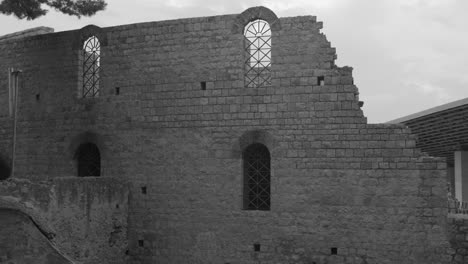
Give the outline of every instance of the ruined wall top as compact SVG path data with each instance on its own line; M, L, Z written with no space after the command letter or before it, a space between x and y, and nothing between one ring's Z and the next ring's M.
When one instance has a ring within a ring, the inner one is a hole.
M0 36L0 42L4 41L9 40L17 39L32 36L46 34L55 32L54 31L54 29L49 27L39 26L41 27L37 27L17 32L11 33L6 35Z

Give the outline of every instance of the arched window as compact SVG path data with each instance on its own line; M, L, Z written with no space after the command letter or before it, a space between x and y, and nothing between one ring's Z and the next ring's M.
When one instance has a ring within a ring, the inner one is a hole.
M11 171L10 166L5 162L1 159L0 160L0 180L5 180L10 177Z
M271 86L271 32L270 25L264 20L257 19L247 24L244 29L246 58L245 61L245 87L258 87Z
M262 144L258 143L254 143L245 148L243 152L243 167L244 171L243 196L244 209L249 210L270 210L270 154L268 148Z
M78 171L78 176L100 176L101 170L101 162L100 153L98 148L95 144L91 143L86 143L79 146L77 150L76 155Z
M95 97L99 96L100 67L100 42L96 36L91 36L84 42L83 49L83 78L82 97Z

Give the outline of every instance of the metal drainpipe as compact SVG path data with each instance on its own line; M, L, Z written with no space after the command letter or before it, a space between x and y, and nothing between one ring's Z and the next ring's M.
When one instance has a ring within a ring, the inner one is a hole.
M15 174L15 168L16 152L16 148L17 128L17 121L18 105L19 83L19 74L23 71L19 70L14 70L12 67L11 72L11 73L14 77L14 89L13 87L14 93L14 110L13 108L14 114L14 118L13 135L13 139L12 168L11 177L14 178Z

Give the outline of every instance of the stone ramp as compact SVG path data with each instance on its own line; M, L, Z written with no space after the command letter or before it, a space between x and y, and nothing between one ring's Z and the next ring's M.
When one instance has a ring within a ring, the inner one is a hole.
M0 247L2 250L0 253L0 263L19 264L71 264L75 263L63 255L59 251L48 239L41 231L31 217L17 210L7 209L0 209Z

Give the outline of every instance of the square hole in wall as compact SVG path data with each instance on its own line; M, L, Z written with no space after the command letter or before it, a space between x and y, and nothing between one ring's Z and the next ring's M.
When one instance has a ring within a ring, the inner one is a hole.
M325 85L325 77L323 76L318 76L317 79L317 85L321 86Z
M201 91L202 90L206 90L206 83L207 82L204 81L200 82Z
M147 188L148 187L144 186L142 187L141 188L141 193L143 194L147 194Z
M115 87L115 95L119 95L120 93L120 87Z
M138 246L140 247L144 247L144 240L138 240Z
M331 250L331 255L337 255L337 248L336 247L332 247Z
M36 101L39 101L40 99L40 94L39 93L35 95L36 99Z
M259 252L261 248L261 245L259 243L255 243L254 246L254 250L255 252Z

